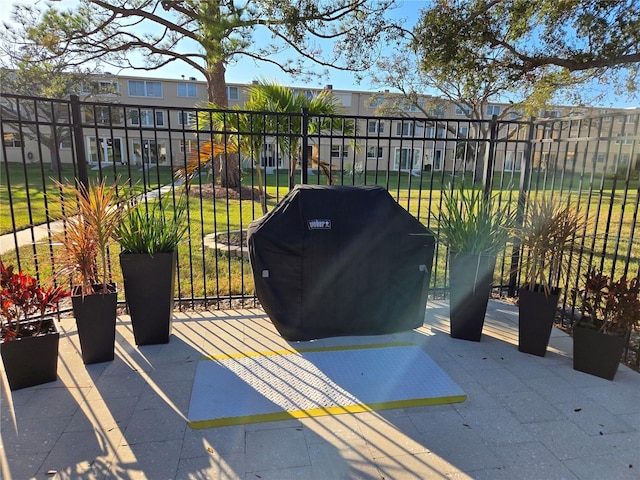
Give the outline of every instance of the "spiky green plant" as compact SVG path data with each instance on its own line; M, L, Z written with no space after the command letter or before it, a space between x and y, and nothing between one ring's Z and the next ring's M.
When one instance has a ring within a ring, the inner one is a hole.
M186 197L181 197L175 204L171 216L163 210L161 201L146 202L138 200L134 206L128 210L122 221L115 230L115 237L121 246L124 253L146 253L151 254L172 252L176 250L187 229L185 218L187 204Z
M507 242L512 236L513 228L515 224L515 212L510 212L510 207L508 203L501 203L499 193L487 197L481 189L465 189L462 184L458 189L443 191L441 208L439 214L432 214L438 226L436 234L439 242L448 247L451 252L458 253L495 255L502 250Z

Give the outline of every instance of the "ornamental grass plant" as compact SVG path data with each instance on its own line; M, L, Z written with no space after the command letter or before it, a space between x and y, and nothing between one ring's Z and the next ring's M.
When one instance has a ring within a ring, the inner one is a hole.
M88 188L83 185L74 185L55 182L60 191L60 197L56 197L55 201L60 204L64 217L64 228L61 232L54 234L53 241L60 244L62 248L58 258L62 267L59 274L67 275L73 284L77 280L82 296L108 291L108 246L112 242L116 229L122 220L127 207L127 196L124 190L118 188L117 182L109 186L104 179L102 181L90 183Z
M517 232L523 251L523 265L522 286L532 291L540 287L547 296L558 286L563 275L567 274L570 259L569 250L573 247L576 237L585 230L588 223L584 215L570 205L565 205L546 196L541 196L528 204L523 225Z
M187 205L185 196L181 196L175 204L170 216L162 207L162 202L158 200L151 202L138 200L125 214L121 222L114 231L115 237L122 248L122 253L145 253L150 254L174 252L187 231L188 226L185 221Z
M442 203L439 215L433 214L438 226L437 235L438 241L447 246L452 253L459 253L497 255L512 236L515 220L515 212L510 212L510 205L506 202L501 202L500 193L488 196L479 188L465 189L462 185L457 190L444 190L442 196Z

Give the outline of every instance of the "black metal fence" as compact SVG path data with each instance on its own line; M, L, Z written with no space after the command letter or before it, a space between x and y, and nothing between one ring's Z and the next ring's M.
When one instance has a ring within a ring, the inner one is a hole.
M180 248L177 295L182 309L199 305L214 306L253 299L253 285L241 233L250 221L273 207L295 183L324 183L384 186L396 200L428 227L436 229L443 189L455 188L462 182L496 193L522 215L528 199L545 194L575 205L589 217L590 224L571 252L574 268L563 280L563 291L570 292L581 284L581 276L592 266L611 276L638 276L640 268L640 240L638 232L640 145L637 111L545 120L482 120L406 117L323 116L307 112L285 114L234 110L217 111L156 105L128 105L112 102L65 101L1 95L1 190L0 231L5 235L1 257L41 276L56 273L56 245L52 244L50 231L58 226L51 196L60 194L50 180L88 182L95 178L134 184L143 193L154 195L162 191L172 203L188 185L189 237ZM514 296L521 277L518 245L508 245L494 272L496 293ZM444 295L448 287L446 249L437 248L431 287L433 296ZM111 262L113 278L119 280L117 263Z

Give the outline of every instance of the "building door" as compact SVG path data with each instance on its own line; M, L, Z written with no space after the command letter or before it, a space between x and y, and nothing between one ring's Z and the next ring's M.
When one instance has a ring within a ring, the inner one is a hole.
M394 170L410 171L419 170L420 166L421 151L420 149L401 147L403 148L396 148L394 158Z
M116 162L120 164L124 164L122 152L122 138L100 137L87 137L87 149L88 157L87 159L89 164L95 164L112 163Z
M153 139L137 139L133 141L133 149L135 161L136 164L162 164L166 163L166 147L164 141L157 141Z

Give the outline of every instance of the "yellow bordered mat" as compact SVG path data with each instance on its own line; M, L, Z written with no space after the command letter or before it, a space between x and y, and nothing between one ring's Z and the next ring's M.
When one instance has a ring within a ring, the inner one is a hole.
M460 387L418 346L408 343L396 343L260 352L207 357L198 363L189 408L189 427L197 429L289 419L427 405L462 402L467 397Z

